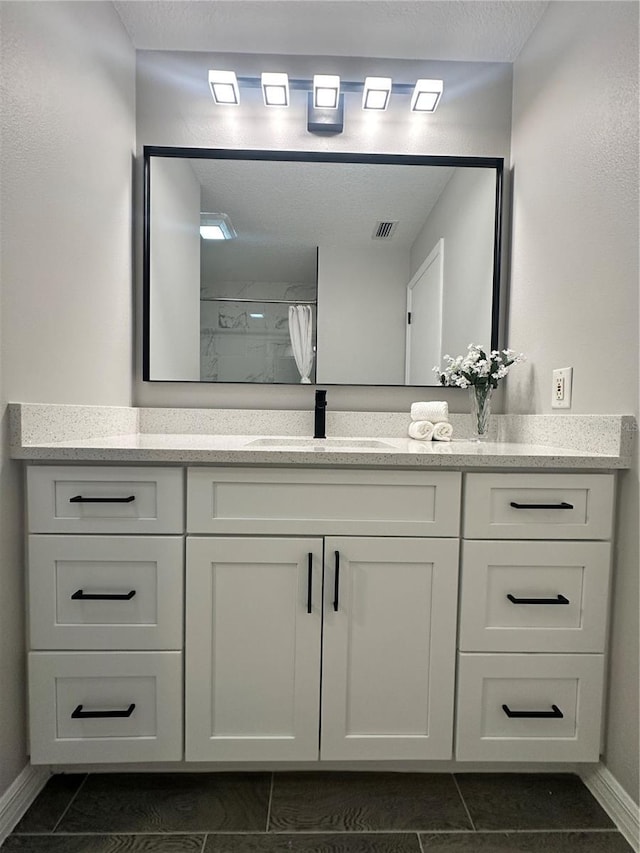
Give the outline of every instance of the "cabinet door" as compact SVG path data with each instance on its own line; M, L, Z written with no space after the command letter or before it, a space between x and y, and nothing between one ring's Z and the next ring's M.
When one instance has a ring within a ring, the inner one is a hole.
M321 759L331 760L352 759L451 759L452 743L458 568L458 541L443 539L345 537L325 539L325 612L323 650Z
M188 537L187 544L186 595L186 760L260 761L265 760L316 760L318 756L320 646L322 606L322 539Z

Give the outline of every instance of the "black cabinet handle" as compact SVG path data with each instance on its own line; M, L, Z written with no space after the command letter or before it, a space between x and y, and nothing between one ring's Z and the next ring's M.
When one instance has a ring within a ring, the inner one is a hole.
M135 501L135 495L131 495L126 497L85 497L78 495L69 499L69 502L76 503L129 503Z
M313 569L313 555L310 551L308 554L308 578L307 601L307 613L312 614L312 591Z
M334 598L333 605L334 611L338 612L339 606L339 582L340 560L340 552L335 550L335 565L334 588Z
M131 600L136 594L136 590L131 590L127 593L117 594L103 594L85 593L81 588L71 595L71 600Z
M502 704L502 708L507 717L512 718L537 718L560 719L564 717L563 712L554 704L551 705L551 711L512 711L506 704Z
M537 605L567 605L571 603L564 595L559 594L554 598L518 598L511 594L507 594L506 598L514 604Z
M513 501L510 501L510 506L517 509L548 509L557 510L572 509L575 507L571 504L563 501L558 504L524 504Z
M135 703L131 703L126 710L96 711L84 711L81 704L77 706L71 715L71 719L116 718L127 718L131 716L135 708Z

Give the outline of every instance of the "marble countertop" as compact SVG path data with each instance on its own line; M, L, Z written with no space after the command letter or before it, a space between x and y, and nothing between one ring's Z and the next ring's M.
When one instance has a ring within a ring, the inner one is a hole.
M253 444L261 438L255 435L155 434L137 433L25 444L13 447L12 456L19 459L44 461L201 463L218 464L389 467L577 469L612 469L628 467L627 461L618 455L588 452L583 450L516 442L478 442L462 439L445 442L423 442L405 438L383 437L375 440L365 437L333 437L312 441L301 436L270 436L268 440L282 443L267 447ZM376 446L357 446L361 442L368 442ZM343 442L342 446L334 446L336 441Z

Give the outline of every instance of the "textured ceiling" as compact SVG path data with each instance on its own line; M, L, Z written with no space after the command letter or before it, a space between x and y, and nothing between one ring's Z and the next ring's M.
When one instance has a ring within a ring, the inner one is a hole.
M347 56L465 61L514 62L548 4L534 0L379 0L117 0L114 4L136 48L143 50L159 50Z
M228 213L240 237L253 242L316 245L324 243L371 248L373 230L379 220L396 220L400 222L389 245L394 248L410 248L453 172L451 167L427 166L238 161L196 160L190 161L202 188L202 210Z

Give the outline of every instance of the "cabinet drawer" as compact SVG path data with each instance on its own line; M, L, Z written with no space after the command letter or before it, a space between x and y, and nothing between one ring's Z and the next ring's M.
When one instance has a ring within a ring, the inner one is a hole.
M188 471L187 502L187 528L190 533L237 533L302 535L392 535L453 537L458 535L461 474L454 472L430 472L305 470L285 469L268 470L251 468L224 469L193 468Z
M561 474L469 474L466 479L463 528L465 538L478 539L607 539L611 536L612 524L614 475Z
M177 468L30 466L27 471L29 530L36 533L180 533L183 529L183 471Z
M506 655L459 654L456 756L459 761L597 761L599 756L603 689L604 655Z
M179 760L182 756L182 652L83 653L57 652L36 652L29 655L31 761L35 764Z
M463 541L460 624L460 649L467 651L514 651L603 652L605 644L610 565L610 544L602 542L541 542Z
M31 535L29 539L29 608L31 645L33 649L180 649L182 645L183 557L183 537L126 537Z

